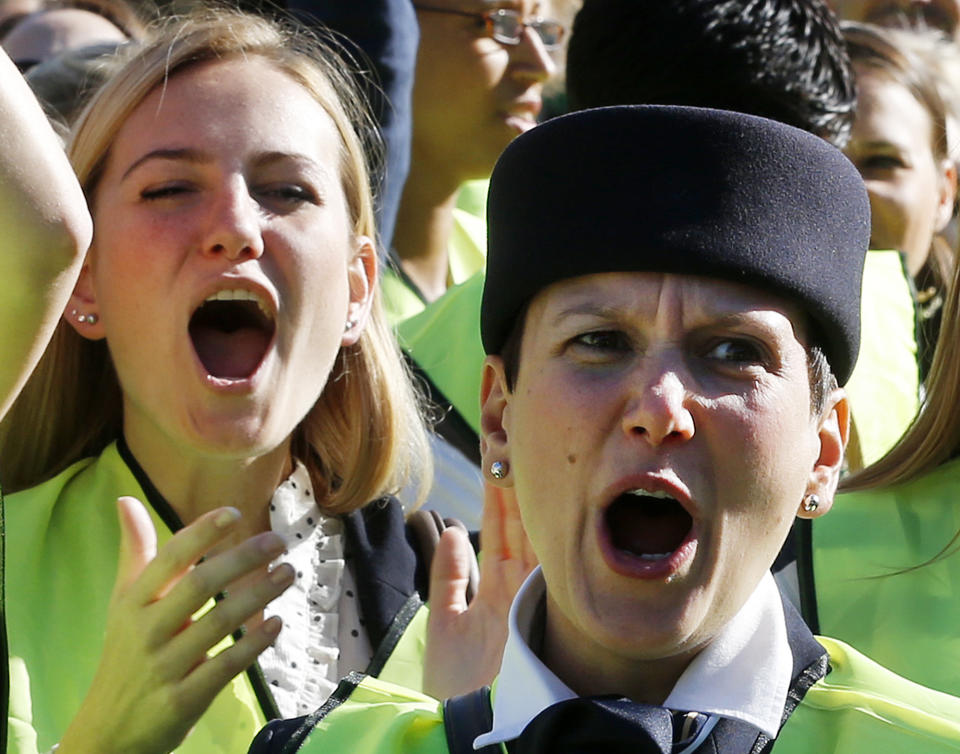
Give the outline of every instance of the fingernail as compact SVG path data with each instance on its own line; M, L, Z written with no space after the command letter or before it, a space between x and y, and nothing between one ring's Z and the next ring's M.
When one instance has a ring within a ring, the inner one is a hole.
M292 580L293 572L293 568L288 564L280 564L280 565L272 569L269 574L269 580L274 584L279 585Z
M270 555L279 555L285 551L285 543L279 536L271 532L261 535L259 546L264 553Z
M271 616L263 625L263 630L269 635L278 635L283 625L281 619L276 616Z
M217 528L222 529L227 527L236 521L241 517L240 511L235 508L229 507L224 509L215 516L214 523Z

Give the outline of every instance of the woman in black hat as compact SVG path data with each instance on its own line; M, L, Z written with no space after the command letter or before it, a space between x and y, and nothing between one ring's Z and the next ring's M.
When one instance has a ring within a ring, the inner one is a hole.
M761 118L711 110L669 107L614 107L576 113L540 126L508 147L494 172L488 209L490 254L480 323L487 353L481 398L483 468L488 481L516 503L540 565L514 599L506 648L492 703L483 691L438 704L374 679L348 678L324 707L304 722L262 732L256 753L293 737L285 751L499 751L502 743L512 752L740 752L783 751L941 751L960 742L960 702L905 682L842 644L813 636L775 586L769 569L795 517L815 518L829 511L842 465L850 418L844 390L858 351L860 281L869 232L867 196L856 170L837 150L806 132Z

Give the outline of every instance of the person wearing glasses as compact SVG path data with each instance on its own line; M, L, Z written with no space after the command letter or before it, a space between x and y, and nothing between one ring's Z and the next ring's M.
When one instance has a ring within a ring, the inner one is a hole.
M946 752L960 746L960 699L909 683L837 641L813 636L768 571L795 518L819 518L831 509L848 439L849 407L844 390L859 350L861 279L870 230L868 197L858 172L840 151L806 131L757 116L709 109L667 106L616 106L562 115L519 137L504 153L492 174L488 207L489 254L481 314L484 361L481 395L483 469L488 482L516 504L540 565L520 589L511 608L509 637L494 688L441 702L378 680L349 675L322 708L303 719L268 726L256 739L250 754L509 752L513 754L700 754Z
M404 320L444 293L450 285L460 283L483 266L484 228L479 218L457 208L458 193L466 180L487 178L497 157L513 138L535 126L541 108L543 84L556 70L553 54L564 41L565 29L546 3L521 0L486 8L477 0L437 0L414 4L421 32L413 88L413 128L411 168L403 190L391 250L393 270L384 280L385 303L394 321Z

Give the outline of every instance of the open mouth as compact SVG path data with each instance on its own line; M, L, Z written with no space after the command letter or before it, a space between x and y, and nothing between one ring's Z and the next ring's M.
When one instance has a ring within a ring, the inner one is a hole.
M245 290L222 290L207 298L190 317L189 332L195 352L209 375L224 379L244 379L253 375L265 357L275 331L275 323L268 306L258 294Z
M640 490L632 490L617 497L605 511L606 523L612 544L616 549L646 561L654 562L668 559L689 537L693 524L693 518L678 501L665 493Z

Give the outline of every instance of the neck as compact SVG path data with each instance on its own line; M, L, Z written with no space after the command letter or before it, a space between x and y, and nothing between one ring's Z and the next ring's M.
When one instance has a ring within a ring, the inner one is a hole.
M417 149L415 143L409 176L404 186L393 239L393 244L403 269L429 301L435 300L446 291L449 265L448 248L453 225L453 212L462 180L430 159L429 154Z
M647 660L625 658L622 654L611 651L597 642L585 640L577 628L570 624L548 596L543 642L539 655L544 664L571 689L581 696L619 694L639 703L662 705L693 658L688 655Z
M159 492L186 526L204 513L222 506L238 508L243 518L234 538L238 540L269 529L269 503L277 487L292 471L289 440L267 454L250 458L225 458L203 455L192 449L165 442L157 432L141 432L125 423L125 438L130 451Z

